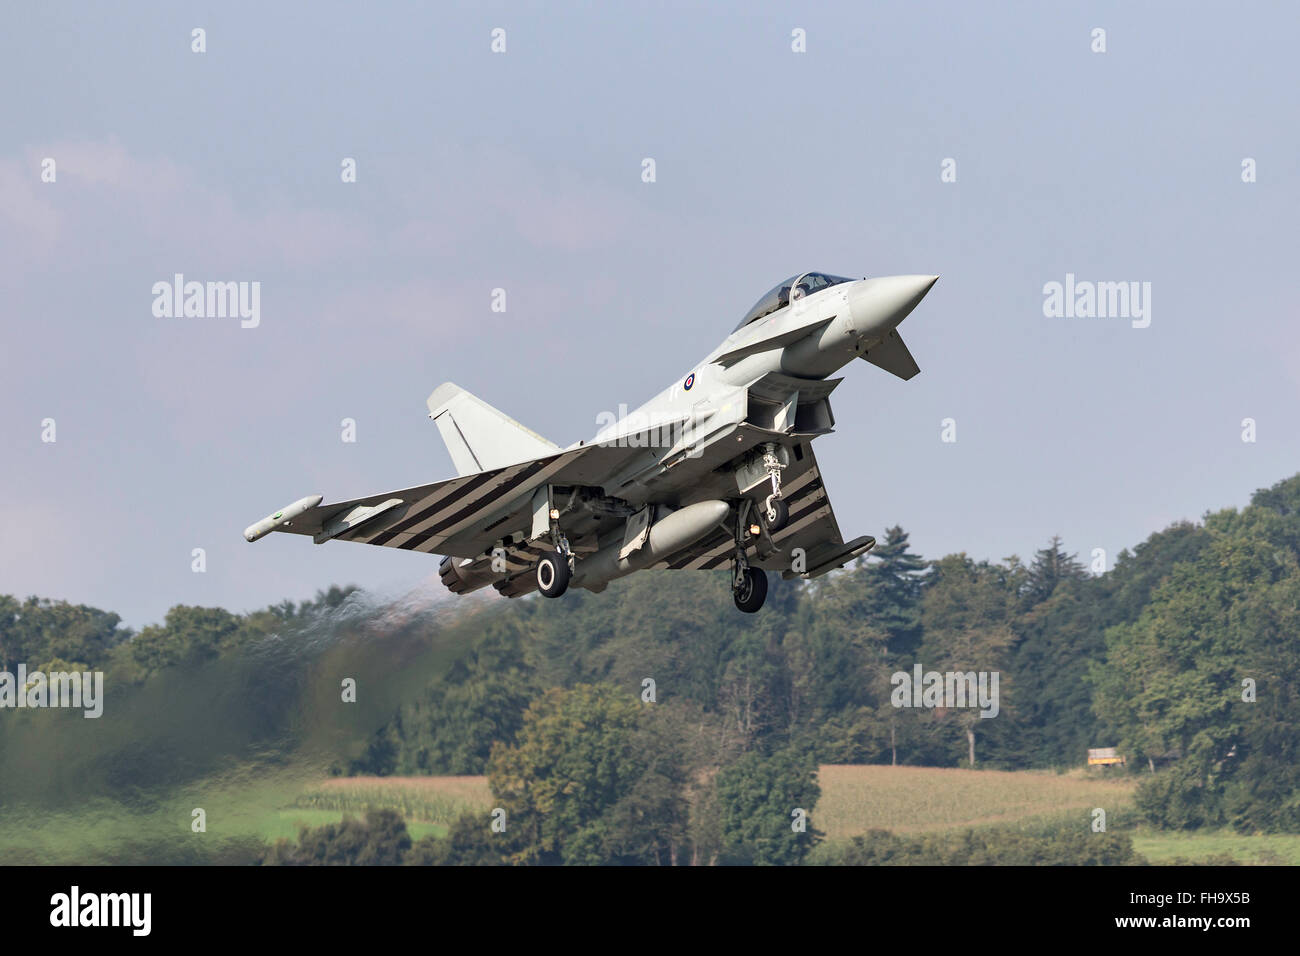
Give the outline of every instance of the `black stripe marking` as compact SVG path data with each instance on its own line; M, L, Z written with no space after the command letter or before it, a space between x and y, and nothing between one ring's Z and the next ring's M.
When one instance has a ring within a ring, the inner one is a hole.
M672 562L668 566L668 570L679 570L709 551L718 546L731 541L732 537L728 532L719 530L710 535L694 547L691 547L690 552L682 558Z
M792 526L800 519L823 507L828 500L825 495L812 496L808 506L797 511L792 511L787 526ZM802 500L798 503L803 504Z
M431 528L412 537L409 543L399 547L413 548L440 534L443 530L456 524L465 518L496 503L503 496L508 495L535 475L544 466L540 463L534 463L520 473L490 496L478 499L460 509ZM371 544L385 544L394 536L413 526L429 519L431 509L427 509L419 515L405 520L384 534L382 541L377 538ZM501 476L501 471L478 477L465 486L455 498L464 498L488 482Z
M800 519L822 507L826 499L822 482L819 477L800 488L792 498L786 499L791 508L791 514L787 525L793 525ZM731 537L728 533L719 531L699 543L684 557L669 563L667 569L672 570L681 570L722 544L730 541ZM710 559L697 570L711 570L720 566L732 558L730 550Z
M421 502L417 513L409 516L377 536L368 543L381 546L387 544L392 538L428 518L431 512L434 512L439 504L468 494L496 476L497 473L486 473L475 477L456 487L448 490L447 494L439 496L431 502L427 499Z
M542 469L543 465L539 463L532 465L510 482L488 497L479 499L464 507L425 531L412 537L412 546L424 543L481 511L489 509L502 498L511 495L517 488L526 483Z

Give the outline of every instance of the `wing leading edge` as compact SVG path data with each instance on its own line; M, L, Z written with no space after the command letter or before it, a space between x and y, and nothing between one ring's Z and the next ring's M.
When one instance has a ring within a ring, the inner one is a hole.
M596 483L640 451L634 448L587 445L520 463L437 482L311 507L270 530L312 536L316 543L337 540L466 558L481 555L501 536L530 527L534 492L545 485Z

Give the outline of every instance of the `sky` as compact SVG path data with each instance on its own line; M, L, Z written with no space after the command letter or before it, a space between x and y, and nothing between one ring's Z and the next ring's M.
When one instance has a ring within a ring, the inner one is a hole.
M601 413L637 406L690 371L774 282L809 269L841 275L940 274L940 281L900 329L923 372L908 383L856 362L831 399L838 430L816 442L819 460L845 539L901 524L922 556L1029 557L1054 534L1087 561L1096 547L1113 556L1172 522L1247 503L1253 491L1300 472L1300 312L1294 286L1300 187L1300 76L1293 47L1300 23L1297 5L935 3L385 4L21 4L4 8L0 43L0 593L45 596L115 610L133 628L156 622L176 603L244 610L308 597L333 583L440 591L434 556L278 534L248 545L242 529L305 494L334 501L451 477L455 472L423 402L437 384L451 379L562 446L592 436ZM156 282L258 282L259 318L156 316ZM1045 287L1077 281L1139 283L1150 319L1045 315ZM505 289L506 311L492 311L493 289Z

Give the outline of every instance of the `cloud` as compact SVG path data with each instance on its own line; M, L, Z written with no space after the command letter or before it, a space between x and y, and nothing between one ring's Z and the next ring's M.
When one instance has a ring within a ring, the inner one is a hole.
M61 217L46 193L42 194L42 189L47 190L55 187L39 182L39 165L33 168L18 159L0 160L0 250L8 261L26 260L47 255L58 238Z

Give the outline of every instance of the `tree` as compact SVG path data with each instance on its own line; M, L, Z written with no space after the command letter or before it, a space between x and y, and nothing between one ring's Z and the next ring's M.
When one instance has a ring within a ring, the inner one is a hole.
M444 866L475 866L504 865L511 846L508 829L504 834L492 830L488 819L482 814L464 812L449 827L446 837L427 836L414 843L404 860L405 865Z
M1018 639L1009 664L1016 683L1016 709L991 743L1004 750L1004 762L1013 766L1067 766L1081 764L1088 748L1109 744L1092 709L1092 689L1088 681L1090 663L1104 655L1104 597L1099 580L1088 578L1060 583L1049 598L1012 618L1012 629Z
M1028 570L1024 599L1030 607L1047 600L1061 583L1068 581L1081 581L1086 579L1087 573L1075 555L1066 553L1062 547L1061 537L1054 535L1049 542L1048 547L1038 550Z
M926 669L941 672L998 672L1000 697L1007 689L1004 673L1013 636L1008 622L1019 562L1011 560L1001 566L974 562L964 554L947 556L934 564L934 577L925 590L922 614L924 637L920 655ZM943 722L951 721L961 728L966 739L968 764L974 767L976 760L976 733L982 719L978 707L968 707L945 712L935 711L934 719ZM999 701L999 715L1009 712L1006 701Z
M519 628L501 620L487 622L483 637L459 660L429 684L420 697L403 707L394 720L375 735L362 758L349 767L352 773L382 773L483 774L494 742L512 742L521 725L523 712L538 690L530 664L525 658Z
M684 727L667 706L654 705L644 714L631 740L630 758L640 771L626 793L615 802L604 815L602 841L595 854L596 861L615 860L671 865L676 863L679 850L688 842L689 807L686 794L689 777L682 733Z
M21 603L10 596L0 594L0 670L12 671L21 662L32 668L52 659L83 662L88 666L99 666L105 662L113 648L130 637L131 631L119 628L119 615L84 605L73 605L68 602L32 597Z
M531 864L578 863L655 863L667 841L666 833L630 840L627 815L637 803L662 804L663 784L643 777L671 772L652 762L645 748L637 746L636 736L643 705L633 693L608 685L581 684L569 690L553 688L534 701L527 710L515 745L494 745L488 767L489 785L506 814L508 830L513 832L518 847L511 855L511 862ZM680 821L670 815L645 820L649 829L675 828Z
M812 811L820 795L820 789L816 781L817 765L812 752L786 747L768 757L752 751L718 773L717 785L721 830L721 858L724 863L772 865L801 863L823 835L811 825ZM803 813L804 830L795 828Z
M899 525L886 529L884 542L873 548L865 564L869 611L872 624L887 633L890 653L898 657L914 653L921 637L920 598L927 563L910 549L909 536Z
M1255 497L1269 505L1252 505L1240 513L1230 509L1206 516L1207 541L1192 560L1175 564L1136 621L1111 628L1106 635L1106 658L1092 669L1095 711L1115 729L1123 748L1154 770L1158 761L1165 769L1140 787L1136 800L1147 818L1162 825L1183 828L1229 823L1246 828L1300 829L1300 775L1296 770L1295 728L1300 722L1300 697L1293 686L1300 655L1296 634L1300 629L1300 531L1288 501L1294 485L1285 484Z
M371 865L400 865L412 844L404 821L396 811L389 809L367 811L364 821L347 816L339 823L313 828L301 827L297 844L285 839L278 840L264 859L264 865L310 866Z
M1183 520L1151 535L1131 551L1124 549L1118 555L1113 569L1098 580L1106 597L1102 605L1105 611L1104 626L1135 621L1150 600L1153 592L1168 576L1176 564L1194 560L1208 543L1210 537L1204 528Z
M167 612L162 626L152 625L143 629L128 645L130 656L146 678L158 670L184 663L196 663L214 659L224 650L237 645L242 623L240 618L220 608L207 608L177 605Z

